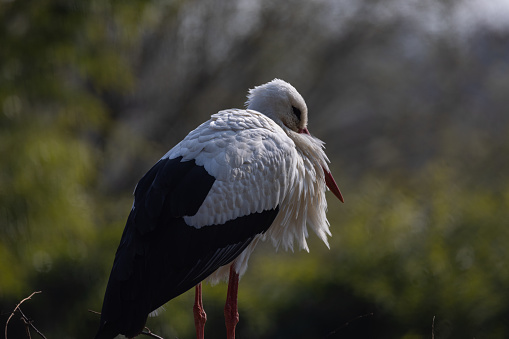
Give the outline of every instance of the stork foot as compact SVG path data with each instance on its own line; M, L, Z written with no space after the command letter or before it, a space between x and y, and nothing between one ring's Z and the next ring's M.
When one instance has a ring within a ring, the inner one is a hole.
M195 303L193 307L194 318L196 331L196 335L197 339L204 339L204 329L207 318L206 313L203 308L202 295L201 282L195 288Z

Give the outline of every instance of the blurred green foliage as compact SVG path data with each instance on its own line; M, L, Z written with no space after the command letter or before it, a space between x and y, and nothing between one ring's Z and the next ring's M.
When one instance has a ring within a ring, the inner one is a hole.
M0 180L0 294L2 314L13 308L14 302L36 289L44 291L37 304L28 306L38 310L37 322L44 324L50 336L65 336L84 328L84 305L99 294L108 265L98 250L104 235L98 226L102 214L94 189L100 156L97 140L104 132L110 122L110 113L100 95L104 91L124 92L132 88L133 78L129 61L124 54L134 43L128 28L135 25L136 2L125 3L76 1L11 1L0 4L0 39L2 47L0 53L0 99L2 111L0 115L0 153L2 157Z
M326 141L332 169L347 202L343 205L330 197L328 213L332 231L331 251L311 235L311 253L276 253L269 244L260 244L240 285L238 337L244 338L506 338L509 334L509 267L508 262L509 220L509 125L508 106L509 30L485 24L460 30L461 25L440 29L428 23L454 12L463 2L438 4L440 12L426 6L402 10L382 1L350 3L291 1L285 6L263 1L242 2L212 1L13 1L0 3L0 309L4 320L17 302L37 289L43 291L21 307L48 338L91 338L95 332L99 317L86 310L100 310L107 278L129 208L134 184L153 163L197 124L219 109L240 106L248 88L279 76L293 83L309 102L311 131ZM146 325L165 338L193 337L192 291L173 300ZM226 285L204 286L208 338L225 337L223 308ZM23 324L14 318L9 325L9 338L24 337Z

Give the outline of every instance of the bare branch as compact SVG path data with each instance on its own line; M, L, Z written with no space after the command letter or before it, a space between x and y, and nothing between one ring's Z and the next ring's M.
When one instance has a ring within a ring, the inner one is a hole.
M153 333L152 334L151 330L147 327L144 328L148 331L144 332L146 331L141 332L141 334L151 337L159 339L164 339L164 338Z
M140 333L140 334L155 338L160 339L164 339L164 338L157 335L152 332L151 331L148 327L145 327L145 328L147 331L146 332L144 331ZM101 312L99 312L92 310L88 309L89 312L94 314L101 315Z
M27 316L23 313L20 307L18 307L18 311L22 316L22 318L26 325L28 325L38 334L44 339L48 339L33 325L33 321L29 320ZM28 332L28 327L27 330ZM30 338L30 335L29 336Z
M27 300L31 299L32 296L36 294L42 293L42 291L36 291L31 294L31 295L26 298L25 298L18 303L15 308L11 313L11 314L7 320L5 327L5 339L8 339L8 334L7 336L8 328L8 324L10 320L15 313L19 308L21 304Z
M435 318L435 316L433 316L432 325L432 339L433 339L435 338L434 333Z
M341 326L335 329L323 338L327 338L335 334L340 330L349 326L351 323L356 321L362 318L369 317L374 315L374 313L370 313L362 315L356 317L350 321L345 323Z
M97 315L101 315L101 312L99 312L92 310L88 309L89 312Z
M25 324L25 328L27 336L28 339L31 339L30 328L30 322L25 319L24 318L23 316L21 319L24 323Z

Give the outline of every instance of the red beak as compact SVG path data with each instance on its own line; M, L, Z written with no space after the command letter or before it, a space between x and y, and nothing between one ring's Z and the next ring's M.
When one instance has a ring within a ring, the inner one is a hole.
M332 174L324 169L325 179L326 184L327 186L334 195L343 203L344 203L344 199L332 175ZM310 134L307 128L306 128L299 130L299 133L310 135Z
M327 186L336 197L343 203L344 203L344 199L332 175L332 174L324 169L325 179L326 184Z

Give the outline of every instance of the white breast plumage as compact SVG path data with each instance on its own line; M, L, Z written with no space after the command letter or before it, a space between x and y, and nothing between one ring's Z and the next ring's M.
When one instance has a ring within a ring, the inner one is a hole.
M182 156L182 161L195 160L197 165L203 166L216 180L202 205L194 216L184 216L187 224L197 228L220 224L238 217L279 207L280 211L266 234L257 237L264 239L269 238L277 248L281 246L286 249L293 248L294 242L302 249L309 250L306 240L308 236L307 225L328 245L327 238L330 234L328 222L326 218L325 183L322 167L327 168L327 158L323 150L323 142L309 135L293 133L284 126L279 126L271 119L255 111L245 110L225 110L213 115L210 120L199 126L163 157L172 159ZM255 240L237 260L238 270L242 274L247 266L247 260L256 243ZM212 276L212 280L225 273L226 269Z

